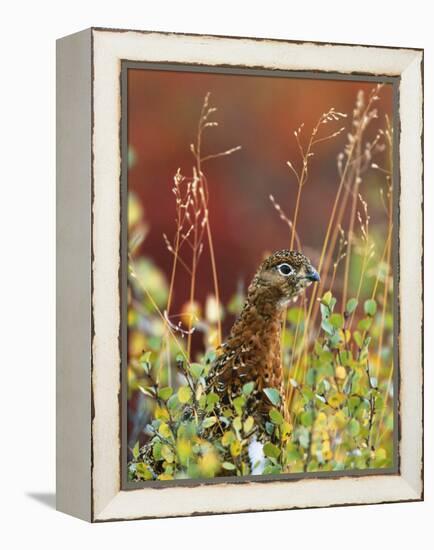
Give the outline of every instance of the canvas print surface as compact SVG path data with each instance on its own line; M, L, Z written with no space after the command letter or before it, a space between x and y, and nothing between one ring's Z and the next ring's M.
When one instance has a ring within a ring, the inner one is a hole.
M126 100L127 187L126 292L126 340L125 373L127 477L130 482L194 480L341 472L360 473L395 468L396 351L393 343L395 303L393 279L396 258L394 204L397 186L394 170L396 149L393 126L395 98L392 84L360 80L252 73L232 74L190 69L137 67L127 69Z

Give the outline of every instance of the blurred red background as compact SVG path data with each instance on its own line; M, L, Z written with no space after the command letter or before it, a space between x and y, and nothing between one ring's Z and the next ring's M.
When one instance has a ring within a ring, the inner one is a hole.
M221 297L224 304L231 298L240 281L247 285L265 253L289 246L289 230L279 218L269 199L270 193L292 219L297 189L296 180L286 164L287 159L299 167L300 157L293 131L304 123L302 139L306 142L320 115L331 107L348 114L347 120L329 123L323 132L329 134L346 124L347 130L334 139L318 144L311 162L309 180L304 188L297 228L304 252L311 257L314 264L318 259L339 180L336 165L337 154L344 149L358 90L364 90L368 95L375 84L369 82L222 74L141 69L129 69L128 74L128 137L130 166L128 176L129 190L135 193L143 207L149 231L139 253L149 258L169 277L173 260L163 241L163 232L172 238L175 230L175 205L172 191L174 174L179 167L184 175L191 175L193 160L189 145L194 142L201 108L206 93L211 92L210 103L218 109L213 116L219 123L219 127L206 130L203 147L204 154L219 152L240 145L243 149L231 155L210 161L204 165L210 188L210 220L213 233ZM375 170L371 170L364 180L360 191L367 197L370 192L375 200L370 200L371 227L379 233L384 229L386 218L379 199ZM197 286L197 299L202 302L213 289L208 250L205 246L198 273ZM175 289L172 311L177 312L188 299L189 275L180 268ZM379 125L384 126L384 115L392 116L392 86L384 85L377 106L379 113ZM379 127L374 125L366 134L373 139Z

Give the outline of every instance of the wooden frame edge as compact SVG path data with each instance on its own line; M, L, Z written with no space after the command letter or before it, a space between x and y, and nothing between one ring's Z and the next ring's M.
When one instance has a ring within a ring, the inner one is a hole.
M118 251L112 245L111 238L117 232L116 213L110 212L107 226L111 236L100 235L101 208L117 203L119 196L115 185L101 202L98 184L102 175L111 185L118 181L119 153L117 145L109 145L113 162L101 172L99 142L102 133L114 137L113 131L120 116L120 109L115 96L111 96L111 111L102 126L95 112L95 88L98 69L102 60L109 63L112 76L116 77L119 59L129 59L118 37L145 37L145 45L133 49L133 59L138 57L137 49L146 53L149 38L164 37L164 43L173 42L173 58L177 57L182 37L188 37L187 43L201 45L195 57L206 56L219 41L242 41L244 56L248 44L264 49L270 42L279 50L287 45L322 49L349 48L372 52L372 47L382 50L395 59L386 73L392 75L402 75L417 86L419 94L408 125L417 124L418 129L411 144L416 171L413 180L421 204L412 208L423 208L423 161L422 157L423 127L423 50L417 49L348 45L266 39L189 35L94 28L72 36L83 37L78 41L71 36L59 41L59 45L71 44L70 56L75 68L67 80L59 84L60 69L58 64L58 89L84 72L86 78L77 84L77 112L67 120L73 130L69 143L63 125L58 126L60 145L58 149L58 218L63 215L72 227L81 219L83 232L76 234L70 229L67 236L77 246L78 258L82 253L88 264L78 270L80 285L74 289L66 306L62 305L66 289L66 264L62 266L62 254L58 258L58 290L60 294L60 310L58 304L58 426L57 430L58 450L58 509L84 519L97 522L158 517L173 517L189 515L313 507L361 505L371 503L415 501L423 499L423 393L416 396L414 403L418 421L417 455L413 462L404 465L401 475L394 476L402 493L389 498L370 499L368 503L358 498L310 505L287 505L252 509L208 510L202 506L183 513L156 514L124 511L126 493L160 494L173 491L186 491L182 488L148 489L127 492L112 489L121 482L110 457L105 465L101 461L101 441L109 450L113 440L113 427L102 431L100 420L106 415L100 399L109 387L108 399L112 405L120 398L115 376L111 381L103 378L97 364L102 344L107 344L107 365L116 360L116 353L109 357L117 343L117 333L113 340L99 325L102 312L100 308L104 277L100 272L101 250L109 250L114 259ZM403 382L423 389L423 361L420 332L423 321L422 294L423 271L421 266L421 281L414 287L421 298L420 310L411 312L415 317L420 316L419 328L412 335L420 359L414 377ZM78 357L68 361L61 350L65 343L65 331L81 324L80 328L69 337L68 346L76 346ZM417 226L416 243L419 252L423 253L422 212L416 215ZM79 322L72 317L64 317L62 306L74 312L75 301L80 303ZM119 263L110 264L115 278L110 278L109 287L116 292ZM60 113L71 107L71 97L57 100ZM58 231L58 252L68 241ZM72 425L75 431L73 441L65 442L65 433L70 432ZM71 181L82 180L85 187L78 187L72 192ZM344 477L337 480L319 480L323 485L348 480ZM413 422L410 417L403 426L404 433ZM87 328L91 345L80 330ZM379 74L363 72L361 65L354 74ZM399 64L396 60L401 53L406 59ZM279 481L268 485L287 484L295 482ZM59 54L59 64L64 63L65 54ZM190 498L195 498L194 489L188 489ZM73 157L65 157L66 145ZM75 393L67 390L71 383L76 389ZM216 486L231 490L230 484ZM290 54L281 63L290 63ZM401 156L402 167L406 173L405 162ZM79 362L83 369L73 370ZM375 476L377 482L386 476ZM113 419L109 414L105 420L109 422ZM65 460L65 448L70 454ZM403 92L411 93L410 87ZM76 157L81 161L74 164ZM75 202L68 204L71 197Z

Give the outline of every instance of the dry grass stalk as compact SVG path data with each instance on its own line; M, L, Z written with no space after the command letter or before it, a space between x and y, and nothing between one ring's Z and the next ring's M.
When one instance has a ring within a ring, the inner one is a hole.
M310 160L314 155L314 148L317 144L334 138L341 134L346 128L342 127L337 130L321 136L320 130L328 123L341 120L347 117L346 113L337 112L333 106L327 112L322 113L312 130L306 145L302 143L303 123L294 132L294 134L300 155L300 167L297 169L291 161L287 161L287 165L295 177L297 185L297 193L292 221L283 212L279 204L275 202L274 197L270 198L281 219L287 224L291 231L290 244L290 249L294 248L295 242L300 250L301 248L300 240L297 233L297 223L299 215L303 187L307 184L309 173L309 164ZM285 393L288 397L287 402L291 401L294 388L288 383L285 389ZM299 323L297 323L295 335L294 348L297 344L299 335ZM286 313L285 315L284 328L286 327ZM294 354L292 354L291 363L294 361Z
M189 316L188 327L185 333L187 337L187 356L190 357L192 337L195 318L193 313L195 301L197 272L199 261L204 249L204 238L206 234L210 257L213 279L214 292L217 304L217 309L220 310L220 303L218 279L214 248L210 221L209 206L209 190L207 178L203 170L203 164L210 160L230 155L242 148L238 146L221 152L204 155L202 151L203 138L206 128L218 127L218 122L210 120L211 115L216 112L216 108L209 106L210 93L207 93L202 106L199 118L195 143L190 145L190 149L193 155L195 163L192 169L192 176L188 178L182 175L179 170L175 175L173 191L176 203L176 227L174 239L171 243L165 234L164 238L168 251L174 256L169 289L169 295L167 307L167 318L169 319L178 262L186 269L190 276L189 303ZM186 244L190 251L190 266L180 255L181 248ZM218 315L217 324L218 340L217 344L221 344L221 321Z
M389 153L389 169L380 168L378 165L374 164L374 168L379 170L385 174L387 187L386 192L387 197L386 210L388 221L388 233L386 247L386 258L387 272L384 279L383 301L381 313L381 326L379 338L377 355L379 359L376 371L376 376L379 377L381 355L383 344L385 325L386 312L388 301L389 290L391 282L391 276L389 272L391 263L392 240L393 222L393 204L392 181L393 159L393 128L389 120L386 116L386 126L385 135ZM379 445L380 435L381 437L385 413L390 395L393 377L394 366L392 362L392 367L389 371L388 375L383 407L380 412L375 446Z
M380 133L372 143L367 143L363 149L362 144L365 131L371 122L378 117L377 110L372 106L379 98L378 94L383 84L377 84L372 90L365 105L362 94L358 95L353 115L353 129L348 134L344 153L338 157L338 171L340 179L337 191L328 223L320 257L318 268L321 278L320 284L314 287L312 291L302 338L306 350L309 344L308 326L315 326L319 308L317 296L321 296L326 288L329 273L336 244L351 190L357 201L358 194L354 193L352 182L354 183L354 178L360 178L360 172L369 167L372 153L378 146ZM302 356L300 356L294 369L293 378L298 380L302 363ZM293 392L291 392L288 407L292 405Z

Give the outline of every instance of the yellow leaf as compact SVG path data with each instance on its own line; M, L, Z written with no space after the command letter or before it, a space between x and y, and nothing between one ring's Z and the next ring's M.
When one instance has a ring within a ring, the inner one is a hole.
M191 441L183 438L184 439L178 439L177 444L177 451L179 459L182 464L186 464L192 453L192 448Z
M235 436L233 432L232 431L228 431L226 432L225 432L222 438L222 443L224 446L228 446L229 445L235 440Z
M385 449L383 448L378 448L375 452L375 458L378 460L385 460L387 456L387 453Z
M191 389L187 386L181 386L178 390L178 398L181 404L182 403L187 403L191 398L192 394Z
M165 473L163 473L158 476L159 481L160 480L174 480L173 475Z
M138 315L136 311L134 309L130 308L128 311L127 320L128 326L132 326L135 325L138 319Z
M170 438L172 435L171 431L167 423L163 422L160 425L158 430L161 435L165 438Z
M241 419L238 415L233 421L233 426L237 431L241 430L242 424Z
M345 427L347 423L347 419L344 412L341 410L334 415L337 427L341 429Z
M328 440L324 440L322 444L322 452L323 454L331 452L330 451L330 441Z
M204 477L214 477L217 472L220 468L220 463L216 455L213 451L210 451L205 453L202 457L199 458L198 463L199 468L201 473Z
M337 379L343 380L346 378L347 374L346 369L342 366L337 366L335 370L335 375Z
M322 424L326 422L327 418L326 414L324 412L320 411L317 415L317 422L318 424Z
M203 393L203 386L200 384L199 384L196 389L195 397L198 402Z
M142 333L137 331L132 331L129 336L128 348L129 354L133 357L139 357L145 348L147 343L146 339Z
M344 330L340 329L339 332L340 338L341 338L343 342L347 343L350 341L351 337L351 333L348 329Z
M155 418L157 419L166 420L170 420L170 417L168 412L167 409L157 406L155 409Z
M163 445L161 449L161 454L165 461L169 463L172 463L174 460L174 455L171 449L168 445Z
M252 429L254 425L254 420L252 416L249 416L245 421L243 427L244 431L246 434L250 432Z
M322 453L324 459L327 460L327 461L332 459L333 455L331 451L332 450L329 450Z
M217 329L210 329L208 333L208 345L213 348L217 348L219 344L219 333Z
M236 440L231 443L230 448L231 455L234 457L239 456L241 452L241 445L240 441Z
M337 392L329 397L328 400L329 404L334 408L336 408L344 402L346 398L342 393Z
M280 428L281 430L282 437L286 438L286 437L292 433L293 427L289 422L285 421L284 421Z
M215 296L209 295L206 300L205 311L205 315L207 320L210 324L214 324L218 322L218 320L222 318L222 310L220 305Z
M184 325L188 326L186 327L194 326L201 317L201 308L199 302L188 302L182 307L181 314L181 319Z

